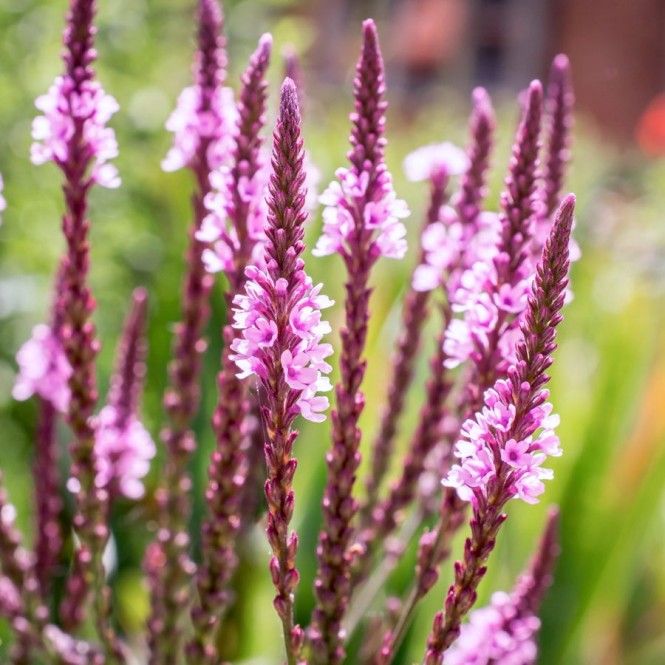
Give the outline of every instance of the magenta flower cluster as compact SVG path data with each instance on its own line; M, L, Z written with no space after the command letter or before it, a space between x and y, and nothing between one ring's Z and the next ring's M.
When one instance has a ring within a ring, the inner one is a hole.
M540 620L535 616L519 616L513 600L510 595L503 592L496 592L492 596L490 605L472 612L467 623L462 626L459 638L446 654L446 664L451 665L531 665L537 660L537 645L535 639L540 627Z
M400 220L409 216L410 212L404 200L397 198L393 188L391 175L385 169L378 174L370 192L370 174L366 171L358 173L354 168L340 168L335 172L339 181L333 181L320 197L320 203L324 204L323 217L324 223L322 235L313 251L314 256L322 256L338 253L345 257L350 256L348 248L349 241L367 243L370 260L383 256L395 259L402 259L407 251L406 228ZM362 226L358 224L356 211L362 207ZM367 201L368 193L372 193L371 199Z
M61 343L49 325L39 324L33 329L31 338L22 345L17 354L17 362L19 366L19 370L12 393L15 399L22 401L26 400L34 395L38 395L43 399L51 403L59 413L66 413L68 408L71 394L68 382L72 374L72 369L65 354Z
M133 415L126 419L121 418L117 408L112 405L107 405L99 412L97 425L95 446L97 455L97 486L108 489L113 496L119 494L129 499L136 500L141 498L145 491L143 480L150 468L150 463L156 452L156 447L149 433L137 417Z
M511 468L505 485L507 494L530 503L538 503L537 497L544 492L543 480L550 480L553 476L551 469L541 467L547 457L559 457L562 453L554 429L559 423L559 416L551 413L552 405L548 402L549 392L545 389L541 390L536 398L538 404L532 407L522 422L519 439L509 438L515 424L516 410L517 405L512 386L508 381L501 379L490 389L485 392L483 409L463 424L460 438L455 445L455 455L461 462L452 467L443 482L445 486L454 487L463 500L476 503L478 493L487 499L487 488L496 483L501 462ZM531 389L527 384L520 388L526 393ZM516 373L513 367L507 371L509 375Z
M311 279L305 274L303 262L298 258L295 288L287 289L289 283L283 278L274 280L270 273L251 266L246 269L246 295L239 294L234 300L234 327L242 332L242 339L235 339L231 347L235 353L232 357L240 371L239 377L255 375L262 381L268 381L270 367L281 366L286 383L295 392L294 407L306 418L314 422L322 422L329 404L328 398L317 394L333 389L326 375L333 368L324 360L334 352L330 344L321 342L323 336L331 331L330 325L321 319L321 310L335 304L328 297L320 293L322 285L313 286ZM280 312L289 311L288 324L280 331ZM275 348L283 349L279 357L275 357ZM282 337L276 345L280 333Z
M97 81L85 80L78 85L66 74L57 78L47 93L36 100L36 106L43 114L34 119L32 128L33 144L31 150L31 160L37 166L53 160L61 169L68 163L72 143L78 130L83 154L76 158L93 161L91 180L103 187L116 188L121 183L116 167L107 162L117 156L118 148L115 132L105 125L119 108L115 99L105 92Z
M227 87L221 87L211 96L209 108L204 108L202 102L203 92L200 85L194 85L184 89L179 96L176 106L166 123L166 128L174 134L174 142L162 164L164 171L175 171L192 165L202 138L208 140L207 159L212 167L216 168L225 163L233 146L233 134L237 118L237 112L234 101L233 90Z
M219 168L211 174L210 179L212 190L206 197L204 202L209 214L204 218L201 228L195 236L198 240L209 245L204 249L202 257L207 271L213 273L223 271L227 273L233 272L236 268L234 259L240 247L240 241L234 225L229 222L235 214L233 199L231 193L234 183L229 167L225 165ZM261 161L256 171L251 177L241 176L237 184L238 195L247 208L246 223L246 232L253 248L251 260L254 265L264 266L263 261L264 248L266 237L264 228L267 220L268 209L266 201L269 173L268 160L262 152L257 156Z

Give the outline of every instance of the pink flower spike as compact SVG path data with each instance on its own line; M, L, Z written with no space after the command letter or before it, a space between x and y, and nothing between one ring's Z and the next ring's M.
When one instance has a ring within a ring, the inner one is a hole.
M66 413L68 409L70 398L69 380L72 374L72 369L68 361L61 344L50 327L44 324L34 326L31 338L21 346L17 354L17 360L20 369L12 393L14 398L19 401L24 401L36 394L52 404L61 413Z

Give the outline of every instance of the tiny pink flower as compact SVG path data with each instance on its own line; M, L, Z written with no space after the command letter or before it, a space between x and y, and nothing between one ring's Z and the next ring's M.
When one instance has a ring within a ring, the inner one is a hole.
M15 399L23 401L36 394L52 404L60 413L66 413L69 405L70 398L69 379L73 373L61 344L50 327L44 324L34 326L31 338L22 345L17 354L17 360L19 367L19 372L12 393Z
M438 143L421 147L407 155L404 161L403 168L408 180L415 182L428 179L436 170L443 170L449 175L460 175L466 171L469 166L469 160L464 150L449 142Z
M118 493L129 499L140 499L145 491L142 479L149 473L150 461L156 454L156 447L150 435L138 419L132 415L124 425L119 425L117 410L111 406L106 406L100 411L95 438L95 448L98 472L96 483L98 487L106 488L113 493Z

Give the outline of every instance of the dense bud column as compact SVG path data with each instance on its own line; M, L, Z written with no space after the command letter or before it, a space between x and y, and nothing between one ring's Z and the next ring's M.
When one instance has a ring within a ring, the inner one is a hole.
M299 433L292 426L298 414L314 422L322 422L329 400L316 394L333 388L324 375L332 370L324 359L332 353L332 346L321 343L322 336L330 331L330 326L321 319L320 309L331 306L333 302L320 294L321 285L314 287L305 272L301 256L304 250L305 195L303 162L304 156L296 89L292 80L286 79L282 87L279 118L275 129L268 199L269 214L266 228L265 271L253 266L247 268L246 294L235 297L234 327L242 331L242 337L233 341L234 360L244 376L256 375L265 391L266 403L261 409L267 437L265 449L268 478L264 486L268 509L267 537L273 552L270 569L276 592L274 606L282 622L287 661L291 665L298 663L304 636L302 629L294 625L293 614L294 594L299 578L295 565L298 536L288 531L294 508L293 478L297 464L293 456L293 445Z
M62 285L56 305L61 321L61 329L53 336L62 344L68 365L69 398L65 415L76 439L71 446L72 464L69 488L76 496L77 511L74 520L74 527L79 538L69 590L77 589L79 600L74 623L84 614L88 588L93 587L94 614L96 626L109 662L121 660L122 656L108 624L110 605L102 562L102 553L109 533L105 520L106 491L96 486L95 428L92 418L98 397L95 372L95 360L99 347L91 317L95 304L88 283L90 255L89 246L88 193L93 184L115 188L120 184L116 169L106 162L117 155L117 145L113 131L105 126L118 107L114 99L106 94L95 80L92 64L96 57L93 20L96 6L94 0L72 0L64 36L65 74L57 79L47 94L37 100L36 105L44 113L33 122L32 161L38 165L52 160L64 174L65 213L62 224L67 246L61 273Z
M569 195L562 203L539 264L521 329L522 338L517 345L514 363L508 368L507 379L500 379L484 394L484 407L463 425L461 438L456 445L456 456L461 462L453 467L444 481L445 485L456 489L460 498L471 503L473 512L470 524L471 536L466 540L463 559L455 564L455 581L448 591L443 612L437 613L428 642L425 664L433 665L443 662L444 652L459 635L461 620L476 601L476 590L486 571L486 563L494 546L498 531L507 516L501 512L508 499L518 498L533 504L544 490L543 480L552 478L552 471L541 466L548 456L560 456L559 442L553 430L559 418L551 414L551 405L547 401L549 394L544 387L549 380L547 370L552 363L557 326L561 322L569 262L569 246L575 198Z
M189 230L189 244L186 257L182 304L182 319L177 325L172 362L169 366L169 386L163 399L169 423L162 433L166 454L163 485L158 494L161 511L161 522L156 541L151 547L146 560L152 582L152 612L148 623L150 637L151 663L161 665L178 662L182 648L182 625L188 613L189 594L187 584L196 568L189 558L188 524L191 511L189 464L196 442L190 427L199 405L201 359L206 347L204 335L210 312L209 295L215 279L205 271L202 255L206 245L196 237L207 214L204 201L211 190L210 173L228 157L235 114L233 103L223 85L226 65L221 10L216 0L198 0L198 46L194 68L195 84L183 91L166 126L175 134L174 143L162 165L166 171L187 167L196 177L196 189L192 198L194 218Z
M319 565L315 585L317 600L310 632L314 663L340 663L344 656L341 621L347 607L351 590L352 540L352 521L359 505L352 494L360 459L359 447L361 438L358 422L365 403L361 388L366 362L363 358L368 326L370 289L368 284L371 268L380 256L402 258L406 252L405 229L400 219L409 215L405 203L397 199L384 161L385 91L383 64L375 24L369 19L363 25L363 43L354 84L355 111L352 115L351 149L348 155L350 168L337 170L339 181L334 181L320 199L325 205L323 234L314 252L317 256L340 252L347 269L345 325L341 332L340 380L336 387L337 410L333 412L332 450L327 454L328 478L323 501L324 526L319 537L317 556Z
M236 376L237 369L231 358L231 345L238 334L230 323L223 328L224 349L222 355L222 366L217 379L219 393L217 406L213 418L216 446L211 459L206 497L209 513L202 527L202 562L197 575L199 597L192 610L195 636L188 646L188 657L195 663L216 663L218 659L214 643L220 622L220 616L229 604L231 595L228 586L237 564L236 546L241 522L241 512L248 466L246 455L249 400L244 382ZM256 183L262 178L263 166L260 153L263 142L261 131L265 123L267 84L265 77L270 59L272 39L264 34L243 76L238 105L238 118L230 177L224 180L229 195L220 197L220 209L211 204L225 231L227 219L237 239L226 270L230 286L225 298L230 312L234 297L244 291L245 269L250 262L257 244L255 224L259 216L264 223L262 196L264 188ZM253 194L251 198L247 195L250 187Z

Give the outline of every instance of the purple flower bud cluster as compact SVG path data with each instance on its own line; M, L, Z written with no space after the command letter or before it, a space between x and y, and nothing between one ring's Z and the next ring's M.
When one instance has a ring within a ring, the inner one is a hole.
M229 166L222 166L211 174L210 181L212 190L205 199L206 208L209 212L196 236L198 240L209 245L204 251L202 257L207 271L213 273L219 272L232 273L237 269L237 257L241 250L241 242L234 224L229 221L236 217L237 206L233 195L235 191L245 209L245 231L248 243L252 246L251 262L255 265L263 266L263 257L266 238L264 229L268 212L266 201L269 173L269 165L264 154L260 152L256 156L257 162L254 173L240 176L236 182ZM265 44L271 43L266 35Z
M444 481L444 485L456 488L459 496L466 501L476 502L476 492L483 493L485 500L488 489L497 481L496 456L511 469L505 490L509 494L528 503L538 503L537 497L544 492L543 480L551 480L554 472L542 466L548 456L558 457L562 454L554 428L559 424L559 417L551 412L552 406L548 401L549 391L542 389L535 398L535 402L521 423L519 430L513 428L516 419L515 388L513 377L517 375L517 368L512 365L508 372L510 380L498 380L493 387L485 392L483 409L463 424L460 439L455 445L455 456L462 462L453 466ZM519 393L530 394L531 384L524 383L518 387Z
M196 85L185 88L180 94L176 107L167 120L166 129L174 133L174 143L162 163L162 169L170 172L191 166L196 155L201 138L209 140L207 159L212 167L216 168L226 161L233 145L233 131L237 118L237 114L232 89L227 87L220 88L210 97L210 107L204 110L202 106L203 91Z
M76 158L93 164L90 176L92 182L108 188L116 188L121 184L116 167L107 162L118 156L118 147L114 131L106 125L119 108L116 100L105 92L99 82L88 79L77 81L67 74L57 78L47 93L36 100L36 107L44 114L34 119L32 128L33 144L31 150L31 159L34 164L39 165L52 161L65 170L71 158L72 140L76 140L81 156ZM94 53L90 53L90 59L94 59Z
M325 206L323 213L324 225L322 235L313 251L314 256L325 256L337 252L347 259L351 257L347 245L362 237L362 243L367 246L369 260L375 260L382 256L395 259L403 258L407 250L406 229L400 220L409 216L410 212L405 201L397 198L392 185L392 178L387 170L383 170L376 177L370 192L370 173L366 171L357 172L352 168L339 168L336 172L339 182L333 181L318 200ZM362 219L358 218L357 210L359 206L363 207Z
M243 378L254 374L267 386L272 367L281 366L285 381L293 393L293 405L305 418L314 422L321 422L326 419L323 413L329 406L328 399L316 393L331 391L332 386L326 376L333 368L324 360L333 353L332 345L320 342L324 335L331 332L330 324L321 320L321 310L334 304L327 296L320 294L321 284L314 287L311 280L304 272L304 261L297 259L292 284L283 277L274 278L277 266L267 256L267 273L252 266L247 268L246 296L239 294L234 300L234 327L242 331L242 339L236 338L231 347L235 353L232 357L240 371L239 377ZM284 326L284 313L288 314L288 324Z

